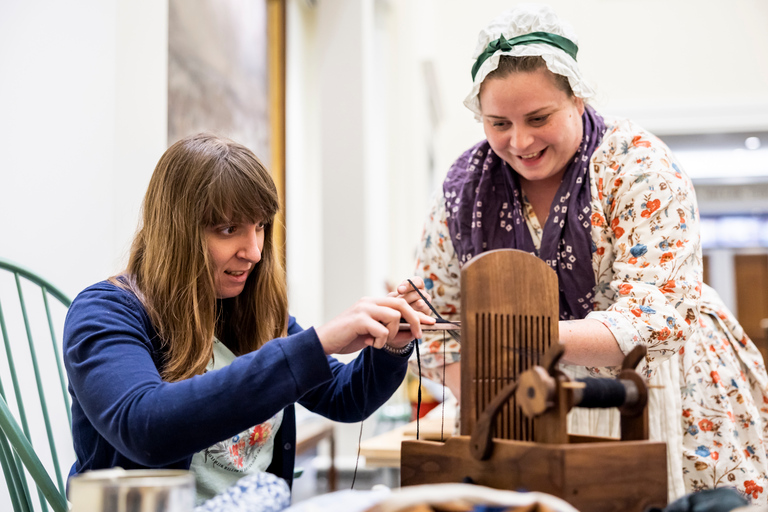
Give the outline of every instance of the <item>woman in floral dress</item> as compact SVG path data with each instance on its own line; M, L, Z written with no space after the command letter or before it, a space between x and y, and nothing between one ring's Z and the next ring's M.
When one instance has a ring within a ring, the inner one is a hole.
M646 345L649 352L641 368L651 387L649 409L651 438L668 442L669 499L698 490L731 485L756 503L766 503L768 462L764 442L768 420L768 380L761 354L713 290L703 283L698 211L693 185L672 153L659 139L628 120L603 118L584 102L594 94L576 66L577 41L571 27L559 20L548 7L527 5L502 14L480 33L473 70L473 87L465 103L483 124L487 138L462 154L452 166L428 217L420 247L417 272L422 276L440 314L458 320L460 304L460 267L478 253L499 248L516 248L536 254L556 271L560 284L560 341L565 344L564 368L572 377L616 375L621 360L637 343ZM423 342L422 373L446 383L459 397L459 345L441 337ZM576 409L569 418L571 433L619 436L617 411Z

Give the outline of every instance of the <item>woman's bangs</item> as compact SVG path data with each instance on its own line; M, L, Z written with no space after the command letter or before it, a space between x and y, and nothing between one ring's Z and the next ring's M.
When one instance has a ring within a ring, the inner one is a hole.
M229 222L240 223L262 222L271 223L278 209L278 204L275 191L269 189L263 181L249 173L234 169L228 169L222 173L210 184L206 212L203 219L204 224L211 226L225 224ZM274 186L270 181L270 185Z

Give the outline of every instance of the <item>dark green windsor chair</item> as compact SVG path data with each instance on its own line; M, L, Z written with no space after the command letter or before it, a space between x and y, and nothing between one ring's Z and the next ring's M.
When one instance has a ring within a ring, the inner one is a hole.
M4 345L4 353L0 351L0 463L14 512L32 512L36 510L60 512L67 512L64 478L58 455L66 453L63 445L70 444L66 449L71 449L71 422L70 401L59 346L57 331L71 302L67 296L49 282L21 266L0 258L0 329ZM38 494L39 506L34 503L27 474L31 477ZM49 445L45 448L33 447L32 440L40 441L41 436ZM55 440L66 430L67 440ZM50 472L46 468L40 457L46 457ZM10 384L10 394L6 394L6 384ZM39 424L44 423L44 436ZM9 404L15 404L15 413ZM38 430L32 432L30 425Z

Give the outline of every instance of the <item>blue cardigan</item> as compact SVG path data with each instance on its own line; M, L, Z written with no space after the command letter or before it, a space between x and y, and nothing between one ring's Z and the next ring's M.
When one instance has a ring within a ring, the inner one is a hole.
M294 402L333 420L344 422L360 421L378 409L398 387L405 375L408 357L366 347L352 363L345 364L325 355L314 329L304 330L290 317L287 337L269 341L256 351L239 357L227 367L173 383L162 381L159 370L162 360L161 343L143 306L133 294L105 281L87 288L74 300L68 312L63 335L64 357L72 400L72 431L76 459L69 476L86 471L119 466L125 469L151 468L188 469L194 453L265 421L284 409L282 425L276 434L273 460L268 470L292 484L296 431Z

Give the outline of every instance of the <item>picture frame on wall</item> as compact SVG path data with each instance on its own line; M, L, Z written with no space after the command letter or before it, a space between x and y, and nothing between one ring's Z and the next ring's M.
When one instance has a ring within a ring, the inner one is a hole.
M272 173L280 197L281 209L275 221L275 241L285 265L285 4L283 0L169 0L168 69L168 145L186 136L203 131L230 138L250 148Z

